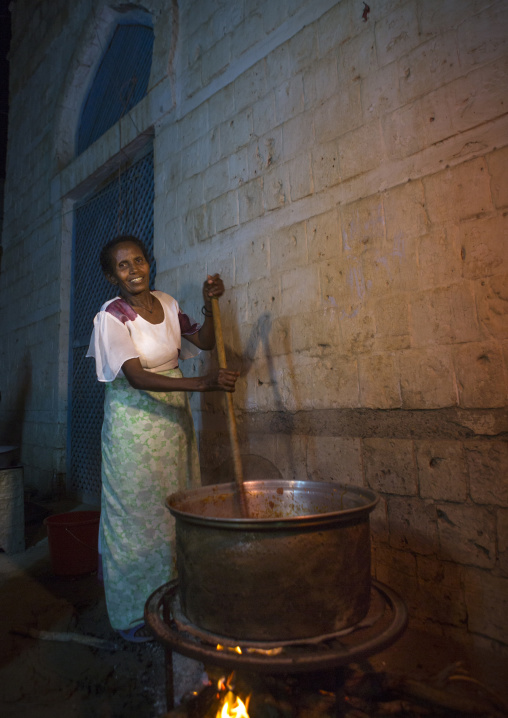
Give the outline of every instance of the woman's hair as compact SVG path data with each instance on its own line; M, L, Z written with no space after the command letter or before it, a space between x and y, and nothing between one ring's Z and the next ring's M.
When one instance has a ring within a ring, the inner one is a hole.
M112 260L112 250L118 245L122 243L129 242L135 244L143 254L148 263L150 263L150 258L147 250L143 242L137 237L129 235L120 235L108 242L101 250L99 259L103 273L106 275L111 275L115 269Z

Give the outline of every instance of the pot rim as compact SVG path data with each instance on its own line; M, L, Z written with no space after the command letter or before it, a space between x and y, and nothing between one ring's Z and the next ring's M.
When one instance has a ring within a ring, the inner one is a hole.
M300 527L312 527L318 525L356 522L365 519L372 512L379 501L379 497L372 489L333 482L273 479L265 480L260 480L243 482L248 508L249 494L259 493L263 489L274 492L278 489L309 494L313 493L321 497L331 494L353 494L366 502L362 505L320 513L271 518L204 516L193 512L181 505L186 502L203 500L225 496L238 495L236 483L217 484L176 492L167 497L165 504L174 517L190 523L229 529L286 529Z

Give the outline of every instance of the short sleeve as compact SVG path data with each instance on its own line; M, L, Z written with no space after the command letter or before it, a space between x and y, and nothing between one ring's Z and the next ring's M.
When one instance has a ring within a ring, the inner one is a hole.
M201 324L188 315L184 313L179 309L178 312L178 317L182 336L192 335L198 332L201 328Z
M95 358L97 379L103 382L111 382L116 378L123 364L126 360L140 356L134 345L127 326L109 312L100 311L94 319L94 326L88 351L86 356Z
M186 336L193 335L197 333L201 328L201 324L188 315L183 312L178 307L178 318L180 326L181 336L181 347L179 355L179 360L184 360L192 358L200 354L201 350L193 344L185 339Z

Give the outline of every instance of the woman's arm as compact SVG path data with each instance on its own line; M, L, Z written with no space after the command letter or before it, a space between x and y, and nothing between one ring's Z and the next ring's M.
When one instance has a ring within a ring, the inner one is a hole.
M203 286L203 294L204 304L203 311L205 319L200 329L196 334L190 335L186 335L185 338L201 350L212 350L215 346L215 334L213 320L211 299L214 297L218 298L224 294L224 285L219 275L215 274L214 276L209 275Z
M225 369L220 369L207 375L193 378L174 378L147 371L142 367L139 358L133 358L124 362L122 366L123 373L133 388L141 390L166 392L175 391L196 391L200 392L217 391L234 392L239 373ZM212 312L212 297L218 298L224 294L224 285L219 275L209 275L203 286L204 312L205 319L199 331L192 335L185 335L186 339L202 350L212 350L215 345L215 335Z
M129 383L133 388L141 390L160 392L182 391L197 392L219 391L234 392L236 381L240 373L222 369L204 376L188 378L175 378L147 371L142 366L138 357L123 362L122 370Z

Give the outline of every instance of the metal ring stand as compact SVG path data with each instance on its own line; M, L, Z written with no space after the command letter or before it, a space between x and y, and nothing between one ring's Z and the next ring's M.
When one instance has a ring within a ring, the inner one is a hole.
M211 663L232 671L241 669L268 674L306 672L337 669L337 715L340 715L341 696L340 686L345 666L380 652L394 643L405 630L407 623L407 609L405 603L393 590L377 581L372 581L372 598L385 604L382 612L375 615L372 622L363 621L350 633L333 638L327 637L313 639L310 647L306 642L286 648L278 655L270 655L249 651L247 642L238 640L238 645L247 649L241 654L226 650L218 650L217 646L191 634L176 625L173 605L178 597L178 581L174 580L158 588L149 598L145 606L145 621L156 640L164 646L166 665L166 695L168 711L174 706L173 666L172 659L173 651L204 663ZM262 644L266 650L279 646L276 642ZM255 646L260 647L260 643L256 641Z

